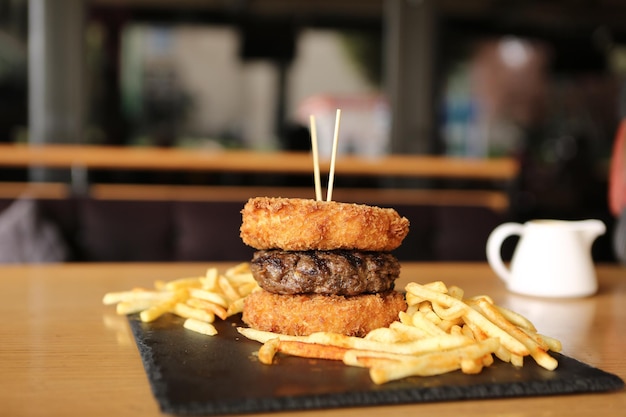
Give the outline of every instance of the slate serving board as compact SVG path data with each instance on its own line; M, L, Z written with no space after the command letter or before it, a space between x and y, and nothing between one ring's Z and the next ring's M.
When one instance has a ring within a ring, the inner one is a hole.
M135 314L129 320L153 393L163 412L178 415L211 415L333 408L343 407L494 398L599 392L622 389L625 383L619 377L560 354L554 354L560 363L556 371L548 371L536 365L532 359L527 359L523 368L519 369L498 360L479 375L465 375L460 372L425 378L413 377L381 385L372 384L367 369L346 366L338 361L316 360L280 356L278 364L270 366L259 363L255 356L260 344L245 338L236 331L236 326L242 325L239 316L223 322L217 321L218 335L211 337L197 334L183 328L181 319L172 315L167 315L152 323L142 323Z

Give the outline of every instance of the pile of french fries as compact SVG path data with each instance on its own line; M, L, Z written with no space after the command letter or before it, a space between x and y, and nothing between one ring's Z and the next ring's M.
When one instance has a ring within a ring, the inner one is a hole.
M381 384L411 376L431 376L459 370L467 374L476 374L494 362L494 356L517 367L523 366L525 356L531 356L540 366L553 371L559 363L547 351L561 351L561 343L556 339L538 334L532 323L521 315L496 305L489 296L481 296L464 299L464 290L455 286L448 287L440 281L422 285L413 282L406 286L407 311L400 313L399 318L388 327L373 330L363 338L346 336L334 333L321 332L306 336L291 336L245 328L237 328L244 337L263 343L258 352L259 361L265 364L273 364L277 353L310 358L341 360L347 365L369 368L370 377L374 383Z
M235 314L242 312L244 299L248 294L260 288L250 273L249 263L241 263L221 273L215 268L209 268L204 276L181 278L168 281L156 281L153 289L136 288L128 291L111 292L104 295L103 302L106 306L116 304L117 314L124 315L139 313L140 319L144 322L154 321L166 313L172 313L185 319L184 327L190 330L210 336L217 334L217 330L213 324L217 317L223 320Z
M299 357L338 360L348 365L368 368L372 382L379 384L412 376L431 376L459 370L467 374L476 374L494 362L494 357L518 367L523 366L525 357L529 356L544 369L553 370L558 366L557 360L547 352L561 352L561 343L556 339L540 334L529 320L519 314L495 304L491 298L485 295L465 298L463 289L437 281L426 284L410 283L406 286L407 311L399 314L398 320L386 327L373 330L364 337L354 337L328 332L315 333L308 336L294 336L241 327L237 329L244 337L263 343L258 352L259 362L266 364L274 364L278 353ZM138 288L127 291L106 293L103 299L105 305L115 305L118 315L138 314L142 322L151 322L168 312L184 318L184 328L210 336L218 334L214 324L216 317L224 320L231 316L242 312L245 297L260 288L251 273L248 263L241 263L221 273L215 268L209 268L204 276L175 279L170 281L156 281L153 289Z

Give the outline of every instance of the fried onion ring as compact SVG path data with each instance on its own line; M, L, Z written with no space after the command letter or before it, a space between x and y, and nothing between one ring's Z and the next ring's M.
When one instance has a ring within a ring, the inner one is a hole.
M264 290L260 290L252 293L245 298L242 320L251 327L260 330L276 332L291 335L309 335L315 332L324 331L339 333L345 335L362 337L372 330L381 327L385 327L397 319L400 311L405 311L407 307L404 294L393 290L382 293L347 296L312 294L284 295L271 293Z
M409 221L392 209L358 204L336 202L318 201L310 199L259 197L249 199L242 211L242 224L240 230L240 235L244 243L259 250L280 249L287 251L328 250L391 251L399 247L409 230Z

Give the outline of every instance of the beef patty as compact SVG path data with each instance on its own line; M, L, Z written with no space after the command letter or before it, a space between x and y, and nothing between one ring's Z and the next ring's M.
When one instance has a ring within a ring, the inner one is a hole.
M332 251L297 251L263 250L255 252L251 264L251 271L259 286L269 292L277 294L315 294L338 295L346 296L387 291L394 288L394 281L398 278L400 271L400 264L396 257L386 252Z

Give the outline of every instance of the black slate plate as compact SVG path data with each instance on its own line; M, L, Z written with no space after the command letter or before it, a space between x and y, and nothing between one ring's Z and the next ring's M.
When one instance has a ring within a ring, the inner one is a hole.
M460 372L425 378L413 377L378 386L371 382L367 370L343 365L337 361L315 360L281 356L277 365L267 366L259 363L254 355L261 345L242 336L235 330L241 323L238 318L216 323L219 335L211 337L194 333L183 328L181 319L172 315L167 315L152 323L142 323L136 315L128 317L153 393L164 413L181 415L206 415L318 409L356 406L379 405L425 402L599 392L622 389L625 383L618 377L563 355L554 354L560 363L556 371L547 371L528 359L522 369L498 361L478 375L465 375Z

